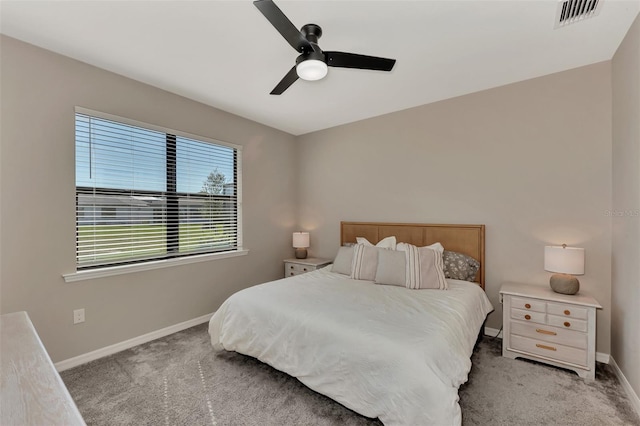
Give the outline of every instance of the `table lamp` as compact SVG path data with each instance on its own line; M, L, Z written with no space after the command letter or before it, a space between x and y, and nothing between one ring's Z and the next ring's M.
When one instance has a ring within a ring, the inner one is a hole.
M579 280L573 275L584 275L584 248L568 247L565 243L561 246L545 246L544 259L544 270L555 273L550 277L550 286L552 290L558 293L571 295L576 294L579 290Z
M309 242L309 232L293 232L293 246L296 250L295 251L295 255L297 259L307 259L307 252L306 248L310 247Z

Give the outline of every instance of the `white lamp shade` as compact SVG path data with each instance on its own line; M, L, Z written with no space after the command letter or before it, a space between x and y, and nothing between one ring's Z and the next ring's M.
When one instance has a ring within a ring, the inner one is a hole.
M544 265L545 271L560 273L575 275L584 275L584 249L564 246L545 246Z
M304 80L311 81L319 80L323 78L327 75L328 69L327 65L322 61L315 59L308 59L299 63L296 67L296 71L299 77Z
M293 247L296 248L307 248L310 246L309 243L309 233L307 232L294 232L293 235Z

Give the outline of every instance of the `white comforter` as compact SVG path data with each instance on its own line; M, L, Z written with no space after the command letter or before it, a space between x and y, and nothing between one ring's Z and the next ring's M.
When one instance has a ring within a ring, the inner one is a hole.
M458 387L467 380L471 365L470 358L477 335L486 315L494 309L483 291L476 284L449 279L449 290L412 290L350 279L344 275L333 273L328 268L252 287L232 295L211 318L209 330L213 347L249 355L297 378L308 387L333 399L364 416L378 418L386 425L461 425L461 411L458 402Z

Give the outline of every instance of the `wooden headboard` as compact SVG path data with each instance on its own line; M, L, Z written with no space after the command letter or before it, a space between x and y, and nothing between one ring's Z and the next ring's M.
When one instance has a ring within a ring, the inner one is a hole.
M398 242L404 242L419 246L424 246L439 242L448 250L463 253L474 258L480 262L480 269L475 281L484 289L485 285L485 225L429 224L382 223L374 222L341 222L341 245L356 242L356 237L363 237L375 244L384 238L390 236L395 236Z

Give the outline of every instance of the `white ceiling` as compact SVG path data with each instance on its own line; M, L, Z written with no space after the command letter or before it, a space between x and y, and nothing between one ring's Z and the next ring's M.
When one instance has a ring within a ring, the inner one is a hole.
M639 0L605 0L598 16L555 30L557 0L513 1L278 1L274 1L296 26L314 22L323 28L320 48L398 59L391 73L360 70L330 68L327 78L316 82L298 81L279 97L268 94L295 63L296 53L249 0L217 1L4 1L0 2L0 32L21 40L297 135L556 72L611 59L640 9Z

